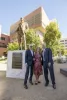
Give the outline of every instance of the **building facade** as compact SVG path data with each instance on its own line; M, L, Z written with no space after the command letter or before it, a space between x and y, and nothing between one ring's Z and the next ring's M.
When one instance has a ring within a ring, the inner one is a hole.
M45 28L49 23L50 22L43 8L44 7L39 7L39 8L35 10L26 16L22 18L24 18L24 22L25 21L28 23L29 27L30 28L31 28L35 29L36 33L37 34L38 34L42 43L43 43L43 33L45 32ZM13 42L17 42L17 35L16 30L20 21L17 21L17 22L12 25L11 24L10 31L10 41Z
M0 35L0 56L6 55L7 50L7 46L10 41L10 36L6 35L8 34L2 33Z
M67 38L64 38L60 40L60 42L64 47L64 49L67 49Z

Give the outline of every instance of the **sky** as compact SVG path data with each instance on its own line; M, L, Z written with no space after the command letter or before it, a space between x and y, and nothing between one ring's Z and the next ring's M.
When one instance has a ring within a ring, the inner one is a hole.
M10 25L14 23L20 19L20 17L24 17L25 16L36 9L41 6L43 7L47 15L50 20L55 19L53 18L57 19L61 33L62 33L62 37L66 38L67 36L67 0L0 0L0 25L2 25L2 33L8 33L9 35L10 31Z

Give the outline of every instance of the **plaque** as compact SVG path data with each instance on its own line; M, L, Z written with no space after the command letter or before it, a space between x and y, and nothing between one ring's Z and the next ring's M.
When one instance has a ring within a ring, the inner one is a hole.
M22 53L13 53L12 56L12 68L15 69L22 69Z

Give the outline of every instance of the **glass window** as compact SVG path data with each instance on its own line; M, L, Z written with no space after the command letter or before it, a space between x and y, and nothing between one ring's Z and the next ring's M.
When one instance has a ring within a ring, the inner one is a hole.
M64 42L64 40L59 41L62 42Z
M67 42L64 43L67 44Z
M7 48L7 45L4 43L0 43L0 47Z
M66 39L65 41L67 41Z
M5 40L5 37L1 37L1 40Z

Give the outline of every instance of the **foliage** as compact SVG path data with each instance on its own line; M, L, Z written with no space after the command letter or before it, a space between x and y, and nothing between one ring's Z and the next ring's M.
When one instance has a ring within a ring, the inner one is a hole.
M34 44L33 49L36 49L37 46L40 46L40 38L36 33L34 30L35 29L29 29L29 30L26 34L26 38L27 46L30 44Z
M60 57L58 60L57 58L57 63L62 63L62 59Z
M61 53L61 55L64 55L65 50L64 52L64 46L61 44L60 43L57 49L57 52L58 54Z
M1 58L0 61L6 61L7 59L8 58L3 58L5 59Z
M60 44L58 48L58 51L61 52L61 55L67 55L67 48L66 50L62 44Z
M59 47L59 41L61 37L61 32L59 30L58 24L55 22L51 22L46 28L44 36L44 42L46 42L47 47L51 48L54 54L58 53L57 52L57 48Z
M14 42L15 43L9 43L8 46L8 50L14 51L12 50L18 50L19 48L19 47L18 43Z
M64 55L66 55L67 57L67 50L64 50Z

